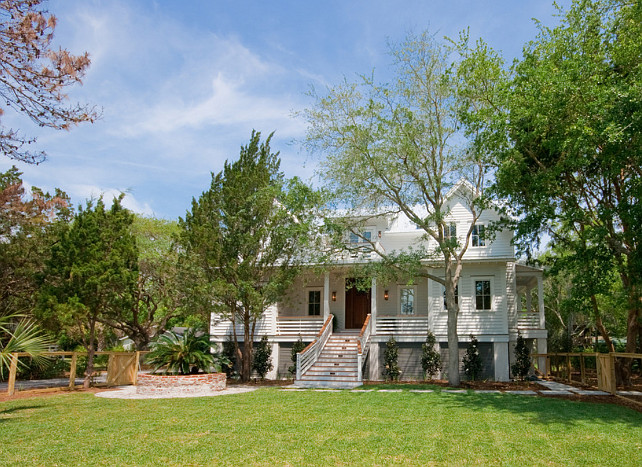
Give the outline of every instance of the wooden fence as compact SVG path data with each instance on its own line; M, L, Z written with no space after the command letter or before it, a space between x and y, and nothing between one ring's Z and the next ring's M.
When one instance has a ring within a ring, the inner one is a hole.
M588 383L587 359L595 359L595 364L597 385L598 389L614 394L617 392L616 370L616 359L627 359L640 360L640 367L642 370L642 354L616 352L607 354L603 353L559 353L531 354L532 358L537 359L542 357L546 359L546 368L538 370L546 376L554 375L558 378L566 379L570 383L572 380L573 370L572 359L579 358L580 366L580 382L584 384ZM555 369L552 368L556 362Z
M109 355L107 371L107 385L111 386L115 386L131 384L136 384L140 361L140 355L148 353L139 351L133 352L120 352L98 351L94 355ZM82 356L87 355L87 352L74 352L57 351L53 352L45 352L39 355L46 357L71 357L68 388L73 389L75 386L77 363L78 356ZM7 391L8 395L13 395L15 391L15 387L18 364L19 357L30 357L29 353L13 353L11 360Z

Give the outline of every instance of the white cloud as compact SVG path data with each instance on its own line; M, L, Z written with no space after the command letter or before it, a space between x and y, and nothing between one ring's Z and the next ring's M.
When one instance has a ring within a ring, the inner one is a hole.
M114 199L119 197L122 193L126 193L122 201L122 206L134 212L147 216L153 216L154 212L150 205L146 202L142 203L137 200L128 190L122 190L114 188L102 188L92 185L74 184L69 187L69 193L73 198L92 199L99 199L101 195L106 206L111 206Z

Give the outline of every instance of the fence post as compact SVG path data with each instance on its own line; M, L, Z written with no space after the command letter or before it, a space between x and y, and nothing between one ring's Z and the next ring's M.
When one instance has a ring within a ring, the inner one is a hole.
M296 379L299 380L301 379L301 354L299 353L297 354L296 369Z
M567 363L567 381L570 382L572 381L572 371L571 358L569 354L568 353L566 357Z
M76 372L77 364L77 354L78 353L74 352L72 354L72 358L70 366L70 374L69 385L69 389L74 389L75 387Z
M545 370L545 375L546 377L550 377L551 375L551 360L550 356L548 356L546 357Z
M18 358L18 354L14 353L11 360L9 377L8 384L8 392L7 390L9 396L13 395L15 391L15 383L17 370Z
M586 384L585 366L584 353L580 354L580 364L581 380L582 384Z
M137 385L137 381L138 371L140 367L140 351L136 351L135 360L135 366L133 378L133 386Z

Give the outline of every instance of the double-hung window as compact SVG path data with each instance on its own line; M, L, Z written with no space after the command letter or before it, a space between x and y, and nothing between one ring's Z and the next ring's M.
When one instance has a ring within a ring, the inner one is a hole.
M350 243L354 244L371 242L372 232L368 230L364 230L366 231L359 232L359 234L358 234L354 232L350 232Z
M472 247L480 247L485 246L485 238L484 234L485 229L484 225L480 224L473 225L472 236Z
M415 287L400 287L400 314L405 315L415 315Z
M481 311L490 311L492 307L491 281L486 279L482 280L475 280L475 309Z
M321 290L308 290L308 301L307 305L308 307L308 316L320 316L321 312Z
M456 225L455 223L451 223L449 224L448 224L443 227L444 231L443 233L445 241L452 242L457 240L457 230Z

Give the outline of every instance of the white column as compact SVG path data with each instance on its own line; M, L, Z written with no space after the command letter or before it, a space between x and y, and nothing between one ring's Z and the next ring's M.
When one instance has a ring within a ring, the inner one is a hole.
M539 319L540 329L545 329L545 316L544 301L543 280L543 276L541 275L537 277L538 287L538 303Z
M494 354L494 365L495 381L509 381L509 343L505 342L493 342Z
M323 313L323 317L324 323L329 316L330 312L330 273L326 271L324 278L324 284Z
M537 354L547 354L547 338L537 338ZM542 374L546 374L546 357L538 357L538 366L539 370Z
M381 377L379 365L379 344L376 342L370 342L370 348L368 357L369 361L369 380L373 381L377 381L381 380Z
M267 379L273 380L277 379L279 364L279 344L275 342L271 344L272 348L271 360L272 360L273 369L268 372L266 376Z
M371 291L371 335L376 335L376 328L377 306L377 283L376 278L372 278Z

